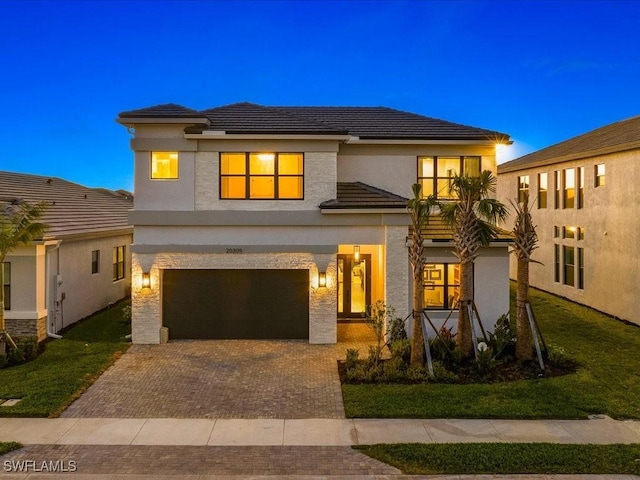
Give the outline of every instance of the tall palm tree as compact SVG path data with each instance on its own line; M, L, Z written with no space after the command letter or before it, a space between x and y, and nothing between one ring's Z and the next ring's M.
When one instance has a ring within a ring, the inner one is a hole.
M521 361L531 360L533 356L532 342L533 338L526 307L529 302L528 294L529 286L529 263L533 261L531 257L532 252L537 248L538 238L532 219L528 197L522 202L511 202L515 212L515 221L513 230L514 238L514 245L512 251L516 256L517 260L516 323L516 358Z
M452 178L449 191L454 200L441 202L441 214L443 219L453 230L454 253L460 263L460 299L458 316L457 343L465 357L471 356L473 350L471 328L468 313L468 306L473 304L473 266L482 246L486 246L498 235L499 231L497 224L505 219L507 215L507 208L498 200L489 196L495 192L496 179L490 171L485 170L479 176L456 175Z
M4 200L0 199L0 354L5 353L5 341L15 348L15 344L6 330L5 318L4 277L4 262L8 254L20 245L26 245L31 241L41 237L46 231L49 226L39 221L47 208L47 204L43 202L31 203L16 199Z
M437 203L433 195L423 198L421 185L417 183L412 185L413 197L407 203L407 209L411 219L411 225L409 251L409 257L413 272L413 322L410 365L419 365L423 363L424 347L424 333L422 328L421 315L423 308L423 278L424 266L426 262L422 237L423 227L427 225L432 209Z

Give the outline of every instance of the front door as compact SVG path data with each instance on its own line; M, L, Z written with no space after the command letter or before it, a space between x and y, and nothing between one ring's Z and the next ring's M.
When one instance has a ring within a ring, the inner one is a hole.
M359 260L354 259L354 255L337 254L338 270L338 318L361 318L365 316L366 308L371 302L371 254L359 254Z

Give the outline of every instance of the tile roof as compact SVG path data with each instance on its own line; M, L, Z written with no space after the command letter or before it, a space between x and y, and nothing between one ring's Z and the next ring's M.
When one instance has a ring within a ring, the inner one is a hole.
M338 134L355 136L364 139L483 140L490 140L496 142L509 142L509 136L503 133L459 124L385 107L342 107L332 106L326 107L310 106L265 106L244 102L213 108L198 112L175 104L162 105L120 113L120 119L137 117L167 119L175 112L176 118L200 116L206 117L211 124L207 127L192 127L187 129L187 133L198 133L204 129L222 131L232 134Z
M93 234L131 228L128 224L128 211L133 208L133 197L124 195L123 193L99 188L93 189L58 178L0 171L0 203L18 199L33 202L45 201L50 205L42 220L50 226L45 238L84 234Z
M362 209L385 208L393 208L406 209L408 199L384 190L359 182L337 182L337 198L320 203L320 208L325 209Z
M626 150L633 148L640 148L640 115L632 118L613 123L548 147L503 164L498 165L498 173L505 173L522 169L554 164L556 163Z
M422 234L423 239L438 242L451 241L453 237L453 228L447 225L439 214L435 214L430 217L428 223L423 227ZM501 229L500 230L498 236L495 241L499 242L512 240L512 236L511 232Z

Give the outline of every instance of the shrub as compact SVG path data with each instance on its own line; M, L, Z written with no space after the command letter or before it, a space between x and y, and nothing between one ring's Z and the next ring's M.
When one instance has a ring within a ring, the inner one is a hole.
M131 305L126 305L121 309L122 315L122 321L125 323L131 323L132 319L132 309Z
M459 379L458 375L446 369L443 363L438 361L433 362L434 380L440 383L458 383Z
M411 342L407 339L400 339L402 340L397 340L392 343L390 348L391 352L392 358L398 358L403 360L404 362L409 363L410 359L411 347Z
M406 376L407 364L400 358L396 357L383 362L383 373L386 380L392 382L405 380Z
M387 320L394 314L394 308L386 305L383 301L379 300L374 304L366 306L366 321L375 334L377 342L377 346L374 351L376 353L375 362L376 364L380 362L381 358L381 354L384 344L384 337ZM372 350L370 350L371 355Z
M492 368L495 362L492 349L484 342L480 342L476 347L478 351L477 362L477 366L479 374L484 376L488 374Z
M504 355L505 360L510 360L510 354L513 350L515 346L515 336L511 327L510 321L507 315L502 315L497 321L493 333L489 332L489 337L488 342L493 352L494 358L499 358Z
M404 320L398 317L390 319L389 326L388 338L390 346L394 344L393 343L407 339Z
M25 362L25 357L23 349L19 346L16 346L16 348L9 348L7 355L8 365L16 365Z
M572 368L576 366L576 362L569 356L564 348L550 343L547 347L547 360L553 365L559 368Z
M359 359L359 350L357 349L347 349L346 353L346 357L345 366L347 370L355 368L358 363Z
M411 366L407 369L406 376L409 381L416 382L427 382L429 377L428 371L425 366L421 365L417 365L415 366Z
M0 369L5 367L8 363L8 361L6 353L4 353L0 352Z
M456 348L455 336L452 332L452 330L445 327L439 330L439 335L429 340L430 349L432 358L439 361L457 364L456 359L453 353Z
M34 334L33 336L26 336L13 338L18 348L22 350L24 357L24 361L30 361L36 358L37 354L38 356L40 346L37 338Z

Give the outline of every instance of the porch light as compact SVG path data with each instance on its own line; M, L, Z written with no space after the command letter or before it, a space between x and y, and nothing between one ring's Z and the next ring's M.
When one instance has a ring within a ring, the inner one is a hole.
M327 281L326 272L319 272L318 283L318 288L326 288L327 286Z
M142 275L142 288L145 289L150 289L151 287L150 273L148 272L143 272Z
M354 248L354 260L357 262L361 261L360 260L360 247L359 245L355 245Z

